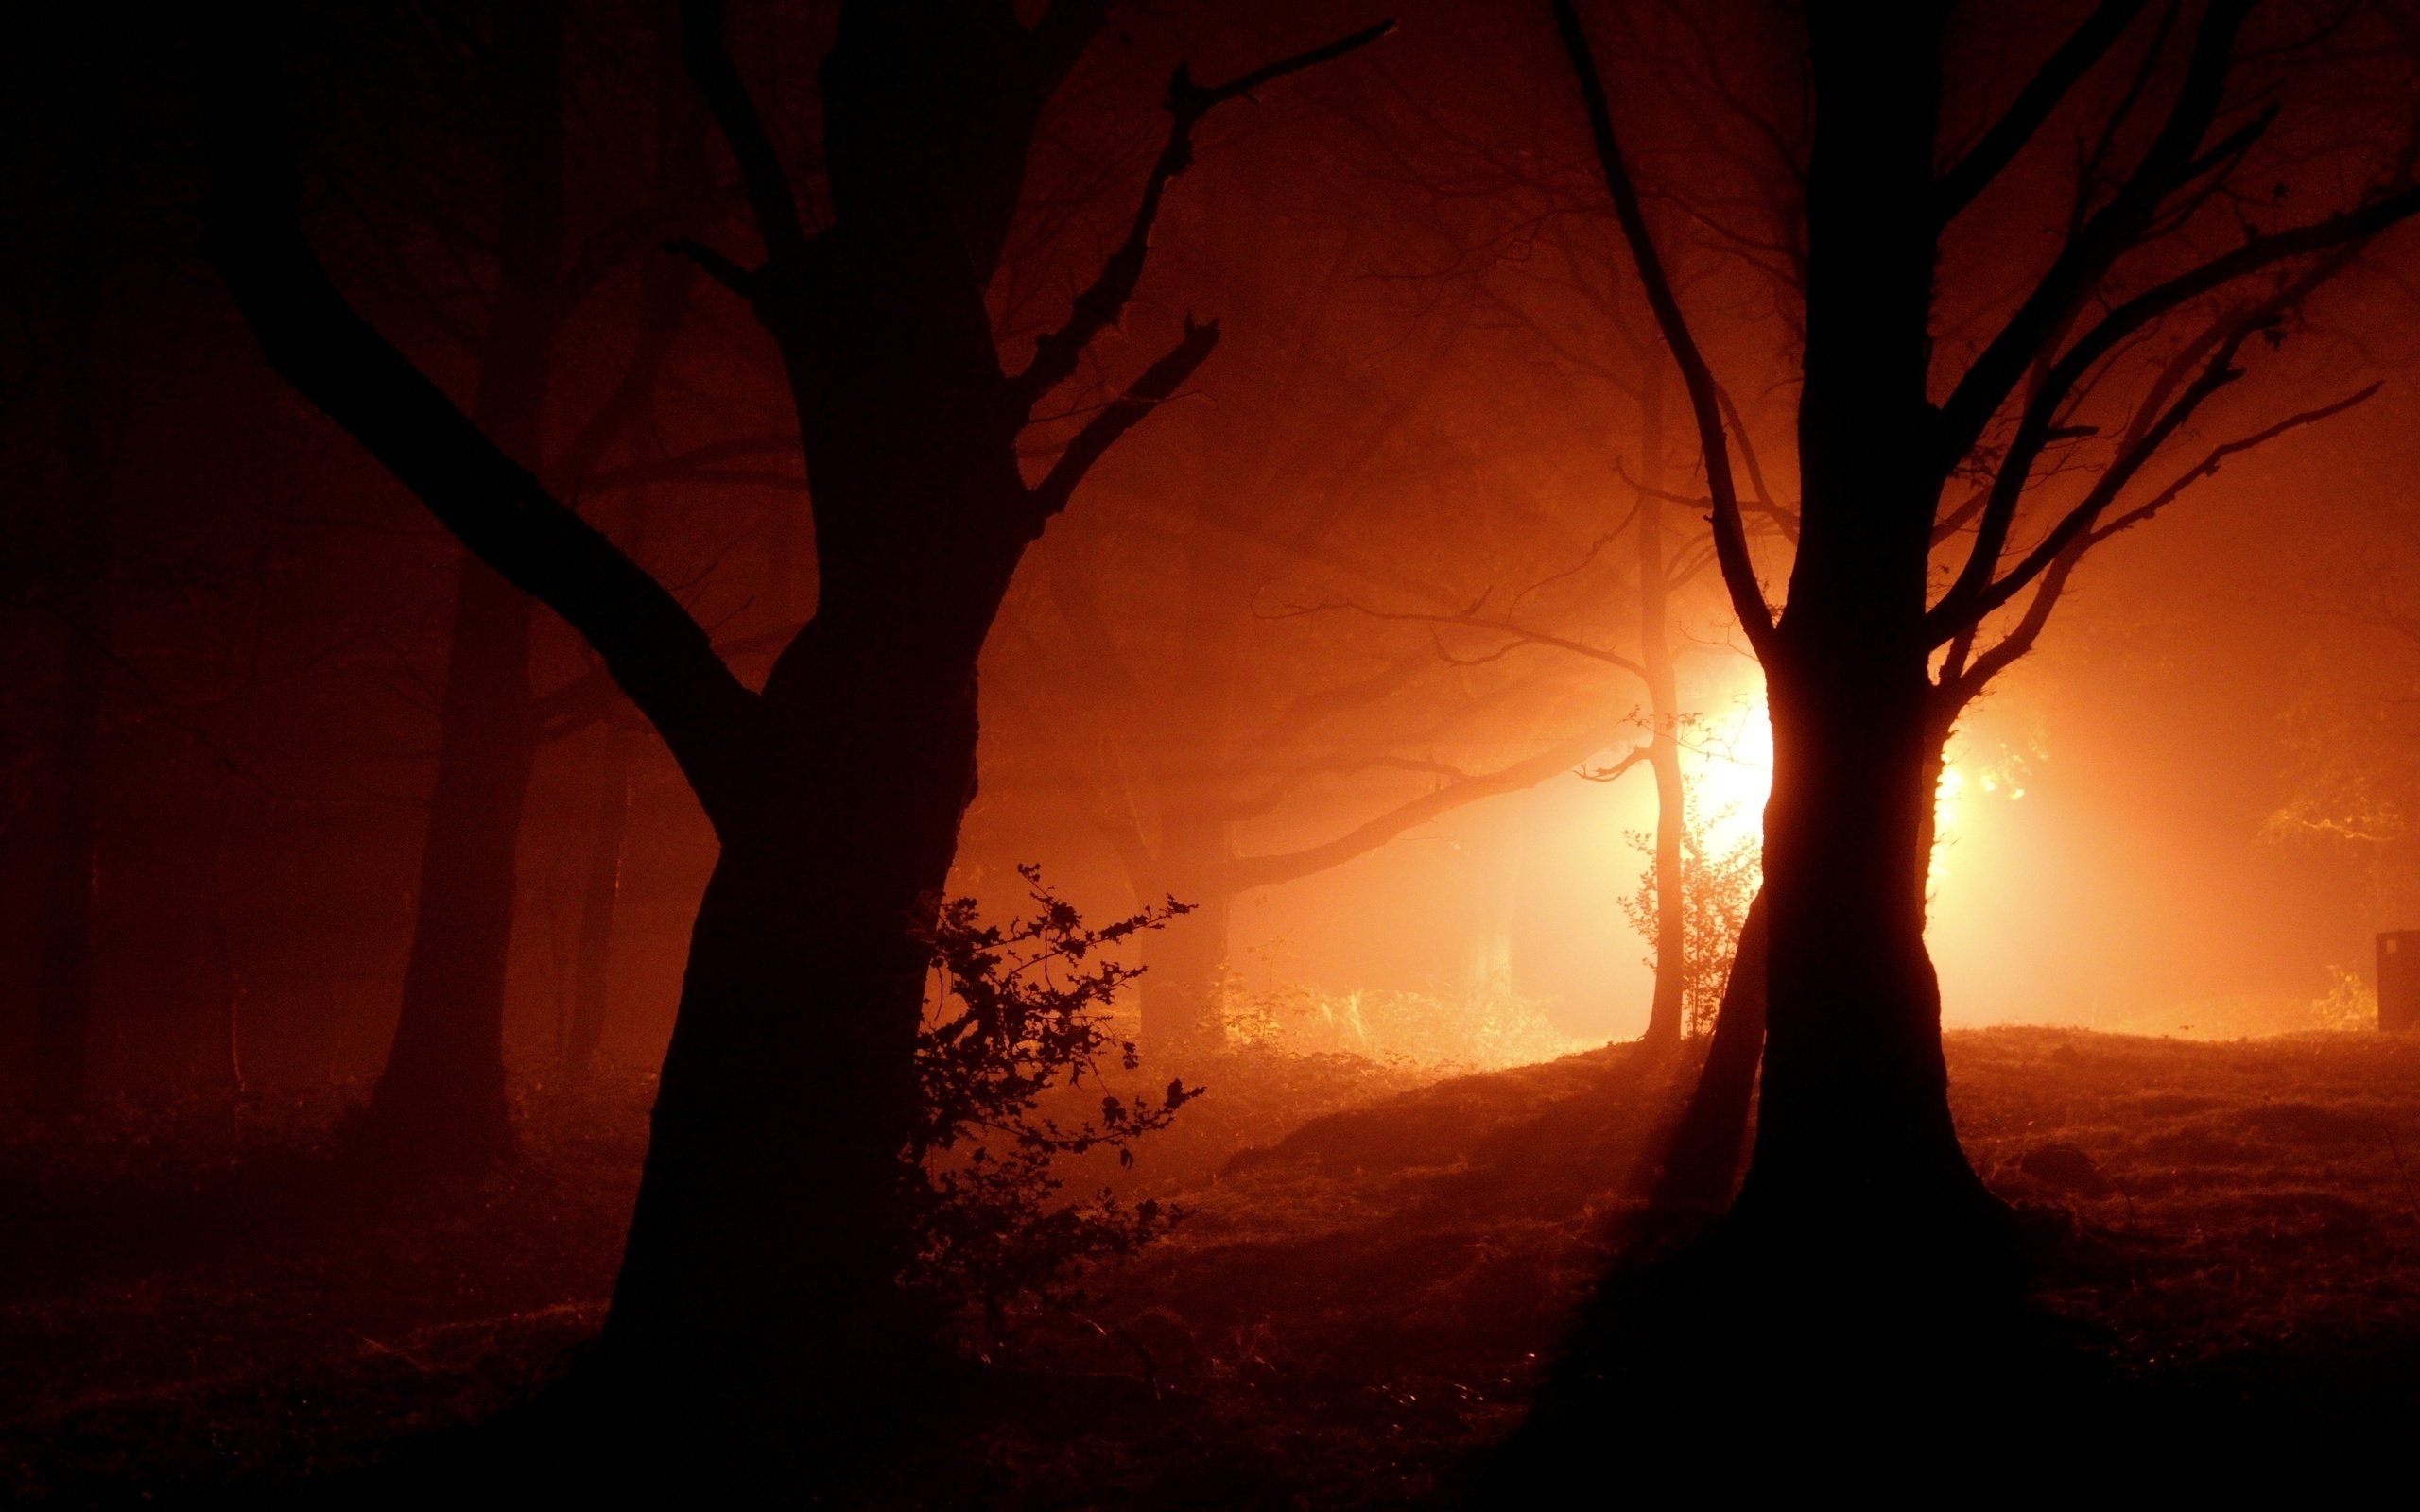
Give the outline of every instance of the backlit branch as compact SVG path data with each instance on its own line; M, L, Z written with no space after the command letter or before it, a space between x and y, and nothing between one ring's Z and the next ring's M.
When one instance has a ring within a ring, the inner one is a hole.
M1601 170L1648 300L1668 349L1682 370L1698 433L1712 502L1712 526L1725 585L1751 645L1762 660L1775 647L1774 623L1754 571L1737 499L1714 378L1686 323L1650 233L1614 129L1604 88L1572 0L1552 0L1559 33L1575 72Z
M2146 0L2105 0L2058 49L2017 94L2008 110L1958 163L1935 181L1933 193L1935 221L1945 226L2003 171L2062 100L2107 53L2143 8Z
M1978 540L1957 581L1927 617L1936 627L1935 644L1946 639L1957 625L1979 617L1978 607L1995 572L2033 461L2052 438L2057 408L2089 370L2127 337L2180 305L2279 262L2357 242L2420 213L2420 187L2408 187L2366 206L2292 231L2261 236L2119 304L2054 363L2027 407L1978 530Z
M685 67L700 89L736 163L758 232L770 260L788 262L804 257L808 238L798 212L794 193L755 105L735 65L724 40L720 0L681 0L680 12L683 57ZM707 270L736 292L745 293L710 265Z
M2087 531L2130 481L2200 405L2220 389L2242 378L2243 370L2234 366L2234 357L2254 328L2242 322L2208 359L2194 381L2105 470L2083 500L2068 512L2008 576L1988 582L1965 603L1972 606L1956 617L1942 612L1951 602L1946 598L1931 613L1942 617L1931 622L1936 644L1975 624L2008 601L2055 561L2067 545Z
M1029 365L1011 380L1011 390L1025 414L1052 388L1073 374L1083 351L1100 333L1116 322L1138 284L1149 251L1150 237L1168 183L1192 165L1194 128L1214 109L1277 78L1346 55L1392 31L1394 24L1389 20L1319 48L1288 57L1215 87L1195 85L1186 65L1178 65L1164 101L1171 118L1169 135L1146 181L1142 198L1124 240L1107 260L1094 282L1075 298L1066 325L1039 338Z
M1376 610L1347 600L1290 607L1268 618L1289 618L1339 610L1356 613L1374 620L1416 623L1479 630L1506 637L1508 644L1529 644L1559 649L1644 677L1644 668L1636 661L1585 643L1530 628L1511 621L1482 618L1475 610L1460 613Z
M1640 763L1649 759L1651 747L1646 745L1634 747L1613 765L1599 768L1580 767L1574 774L1585 781L1600 783L1609 783L1616 781Z
M548 469L546 481L552 490L577 492L582 477L653 392L664 365L681 333L693 274L676 265L656 265L645 276L639 335L632 352L613 391L590 415Z
M1217 871L1217 881L1230 893L1271 885L1325 870L1374 850L1416 826L1486 798L1530 788L1578 764L1611 739L1621 724L1614 722L1585 730L1524 761L1500 769L1453 782L1380 816L1328 843L1293 851L1237 859Z
M755 275L723 254L694 240L675 237L663 244L666 252L688 259L721 285L743 300L752 301L755 290Z
M1726 387L1717 385L1717 395L1732 435L1736 438L1752 492L1753 507L1768 517L1786 540L1794 546L1800 538L1800 517L1797 511L1775 502L1769 490L1756 450L1749 431Z
M2378 393L2384 385L2375 382L2363 389L2332 404L2292 415L2257 433L2215 446L2203 460L2183 473L2149 502L2094 528L2085 539L2085 545L2096 545L2120 532L2148 521L2198 481L2216 474L2227 458L2255 449L2291 431L2314 424L2358 406Z
M360 442L472 552L568 621L601 656L615 679L657 726L713 816L722 810L755 700L715 653L705 631L672 594L510 459L432 383L360 317L337 290L304 237L299 218L302 186L274 42L266 34L231 21L208 36L202 78L208 169L202 249L218 269L271 367Z
M2050 345L2117 261L2138 243L2165 201L2188 180L2205 134L2222 103L2235 40L2255 0L2212 0L2200 24L2183 81L2167 117L2134 171L2108 203L2085 220L1999 332L1963 374L1942 407L1939 438L1945 466L1966 455L2028 367Z
M1149 369L1115 401L1095 415L1072 439L1042 482L1028 492L1036 507L1036 526L1063 508L1080 480L1117 439L1169 397L1206 361L1219 339L1219 327L1216 320L1197 325L1188 314L1181 342Z

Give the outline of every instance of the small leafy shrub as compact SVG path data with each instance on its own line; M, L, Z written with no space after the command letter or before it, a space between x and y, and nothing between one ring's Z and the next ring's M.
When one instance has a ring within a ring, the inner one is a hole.
M1184 1216L1181 1209L1150 1200L1125 1207L1104 1187L1082 1200L1062 1202L1055 1161L1108 1146L1130 1167L1134 1141L1164 1129L1201 1090L1172 1080L1156 1102L1102 1094L1095 1117L1065 1124L1044 1108L1064 1107L1069 1091L1098 1082L1105 1058L1131 1072L1140 1064L1134 1043L1113 1037L1106 1024L1109 1003L1139 972L1102 953L1187 909L1173 901L1096 929L1043 883L1038 867L1025 866L1033 911L1004 925L982 923L973 899L955 900L942 909L932 936L932 967L916 1053L923 1119L907 1156L909 1198L922 1240L908 1280L956 1315L979 1321L989 1342L1001 1338L1007 1307L1020 1298L1061 1308L1080 1305L1078 1279L1096 1261L1133 1253Z
M1707 817L1693 791L1685 799L1682 843L1683 994L1685 1031L1693 1036L1711 1033L1727 983L1747 913L1761 884L1761 841L1754 833L1718 850L1713 833L1736 810L1728 807ZM1633 926L1651 946L1658 936L1663 901L1659 898L1652 833L1634 831L1626 834L1632 846L1650 857L1637 891L1621 901ZM1652 970L1657 964L1651 955L1646 962Z

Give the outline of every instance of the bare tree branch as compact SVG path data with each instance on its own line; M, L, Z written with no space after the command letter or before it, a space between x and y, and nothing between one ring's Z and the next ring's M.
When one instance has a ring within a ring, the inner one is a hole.
M706 633L675 597L504 454L428 379L357 315L333 284L303 236L299 218L302 187L273 38L251 26L232 23L211 33L202 77L209 174L202 249L218 268L271 367L358 440L470 549L513 583L561 613L600 654L614 678L657 726L713 816L732 790L756 700L715 653Z
M1651 748L1646 745L1634 747L1613 765L1600 768L1581 767L1574 773L1585 781L1600 783L1609 783L1616 781L1639 764L1649 759Z
M753 301L755 289L755 275L721 253L697 241L685 238L674 238L663 243L666 252L688 259L721 285L743 300Z
M1749 480L1754 507L1769 518L1787 541L1794 545L1798 542L1800 531L1800 517L1797 511L1775 502L1768 487L1753 438L1726 387L1718 384L1717 395L1741 455L1741 460Z
M1945 226L2003 171L2066 94L2106 54L2143 9L2147 0L2104 0L2029 80L2009 108L1961 160L1935 181L1933 192L1935 218Z
M680 10L683 57L686 68L698 85L738 167L758 232L770 260L788 262L804 257L808 242L791 186L758 112L735 68L724 41L720 0L682 0ZM745 295L710 264L708 273Z
M1532 757L1501 769L1452 782L1393 809L1324 844L1288 852L1239 858L1215 873L1224 891L1234 893L1289 881L1320 872L1369 852L1419 825L1482 799L1530 788L1573 766L1604 745L1621 726L1616 722L1599 725L1565 739Z
M1171 116L1170 133L1147 180L1142 198L1123 243L1108 258L1095 281L1076 297L1065 325L1040 337L1028 367L1011 381L1011 392L1026 415L1044 395L1072 374L1083 351L1099 334L1117 320L1140 279L1149 249L1150 235L1168 183L1192 165L1192 129L1216 107L1272 80L1348 54L1391 32L1395 23L1388 20L1326 45L1288 57L1218 86L1204 87L1193 84L1187 66L1180 63L1168 87L1165 104Z
M1712 525L1724 581L1747 638L1760 659L1775 648L1774 621L1756 577L1742 522L1713 377L1681 311L1645 220L1616 136L1604 88L1572 0L1551 0L1558 29L1576 74L1600 166L1647 296L1668 347L1683 372L1698 431L1712 500Z
M1028 491L1036 508L1035 528L1063 508L1081 479L1115 441L1169 397L1209 357L1220 335L1217 320L1196 325L1188 314L1181 341L1149 369L1115 401L1095 415L1072 439L1042 482Z
M2255 434L2215 446L2203 460L2183 473L2149 502L2094 528L2086 539L2086 545L2095 545L2154 516L2196 482L2215 474L2228 457L2251 451L2289 432L2325 421L2365 403L2382 389L2383 382L2375 382L2361 390L2332 404L2294 414Z
M2072 507L2013 572L1996 580L1988 580L1973 593L1959 597L1956 588L1927 613L1927 627L1936 644L1977 624L2047 569L2075 538L2086 531L2154 454L2208 397L2244 375L2232 362L2251 328L2247 323L2237 330L2205 363L2201 373L2134 443L2122 450L2079 504Z
M2107 205L2085 221L1999 331L1961 378L1941 408L1940 438L1944 460L1951 464L1967 454L2027 368L2050 342L2121 255L2135 246L2167 198L2188 180L2204 135L2221 105L2235 40L2256 0L2213 0L2202 17L2186 74L2167 118L2132 174Z
M1977 541L1955 583L1927 615L1936 626L1976 617L1974 609L1993 577L2033 459L2052 437L2057 407L2083 376L2127 336L2187 301L2286 259L2329 249L2364 239L2420 212L2420 186L2408 187L2367 205L2291 231L2264 235L2119 304L2058 359L2029 404L1979 527Z
M1481 618L1475 610L1454 613L1426 611L1389 611L1374 610L1347 600L1312 605L1291 606L1269 618L1285 618L1341 610L1382 621L1398 621L1471 628L1506 636L1510 644L1531 644L1563 650L1644 677L1644 670L1639 662L1585 643L1530 628L1511 621Z

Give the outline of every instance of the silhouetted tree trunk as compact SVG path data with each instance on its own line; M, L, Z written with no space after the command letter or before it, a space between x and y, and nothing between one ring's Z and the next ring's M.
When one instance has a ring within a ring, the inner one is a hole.
M898 1177L918 1109L913 1053L933 919L976 777L977 660L1016 563L1096 459L1209 357L1217 327L1197 326L1085 425L1038 485L1021 475L1017 435L1132 293L1166 185L1190 163L1192 127L1219 102L1374 39L1382 27L1213 89L1180 74L1167 99L1175 123L1128 238L1023 372L1004 374L984 306L1042 106L1104 22L1100 5L1056 3L1028 29L1006 4L924 8L850 3L821 71L833 222L810 237L769 139L722 43L718 7L683 7L684 55L736 159L767 259L752 270L694 244L685 251L751 305L782 352L794 393L811 491L820 582L817 614L780 655L760 694L741 686L680 602L544 490L345 306L304 243L270 48L233 49L213 89L213 177L208 246L273 365L372 450L475 552L570 619L664 736L716 828L722 849L700 906L631 1228L602 1345L615 1380L672 1410L676 1433L828 1435L893 1400L883 1389L935 1362L933 1336L896 1283L910 1243Z
M1766 814L1767 1033L1754 1152L1729 1231L1824 1260L1824 1276L1900 1306L2012 1274L2013 1229L1959 1149L1948 1108L1937 984L1924 943L1926 845L1943 743L1959 709L2032 643L2081 551L2154 512L2228 452L2224 447L2148 504L2106 519L2119 493L2209 396L2242 375L2236 359L2254 331L2274 330L2342 250L2420 210L2407 151L2391 182L2336 216L2262 235L2120 299L2103 286L2121 258L2191 216L2193 186L2235 169L2275 116L2263 112L2212 143L2241 30L2257 0L2214 0L2198 17L2163 119L2124 172L2104 162L2115 126L2080 170L2075 222L2048 266L1936 404L1931 395L1933 270L1943 229L1996 180L2144 8L2139 0L2103 0L1960 159L1937 170L1944 10L1820 6L1805 12L1811 134L1804 212L1805 316L1798 433L1802 500L1785 610L1775 619L1747 546L1718 390L1650 236L1575 6L1553 0L1607 184L1657 322L1686 383L1709 484L1717 555L1743 630L1765 668L1775 743L1775 779ZM2178 350L2121 428L2107 464L2016 562L2005 559L2021 503L2069 404L2115 350L2204 296L2284 262L2317 254L2323 261L2264 297L2223 309ZM1971 525L1974 541L1946 591L1930 593L1931 554ZM2031 591L2021 621L1986 652L1975 652L1983 619ZM1945 508L1945 486L1971 460L1990 480L1967 506ZM2294 417L2239 447L2358 403L2357 399ZM2014 411L2009 440L1983 445L1997 417Z
M582 1081L591 1074L604 1035L609 1001L611 958L629 821L632 736L610 724L604 733L605 756L599 779L598 799L590 828L581 912L575 958L575 985L570 1022L563 1054L563 1071L572 1083Z
M1657 801L1653 861L1659 902L1654 954L1654 981L1649 1023L1643 1038L1650 1046L1667 1048L1678 1042L1683 1029L1686 910L1684 891L1682 848L1685 820L1685 791L1678 739L1681 710L1669 635L1669 562L1664 521L1666 471L1662 364L1648 362L1639 396L1641 471L1636 533L1641 674L1649 693L1651 730L1646 753L1654 778Z
M1940 36L1938 17L1827 15L1813 27L1813 56L1821 99L1807 203L1809 287L1800 421L1801 538L1784 615L1763 651L1776 756L1763 850L1769 936L1767 1040L1755 1155L1740 1197L1740 1216L1806 1232L1928 1234L1961 1250L1984 1242L1998 1206L1983 1190L1959 1145L1948 1109L1937 981L1924 941L1925 886L1919 840L1932 804L1927 572L1942 477L1929 447L1928 374ZM1920 1268L1945 1258L1908 1254Z

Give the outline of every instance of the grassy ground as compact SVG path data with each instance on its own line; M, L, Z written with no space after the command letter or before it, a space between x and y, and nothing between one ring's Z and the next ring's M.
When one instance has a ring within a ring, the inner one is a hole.
M1422 1086L1347 1067L1231 1067L1224 1109L1147 1161L1137 1194L1178 1194L1198 1211L1175 1238L1102 1281L1083 1316L1023 1319L1015 1354L1024 1364L1097 1378L1083 1409L1011 1422L925 1468L901 1501L1022 1506L1384 1506L1449 1501L1476 1453L1510 1430L1626 1207L1625 1178L1673 1083L1673 1067L1642 1076L1620 1046L1539 1066ZM369 1203L342 1189L324 1156L332 1105L119 1118L84 1134L0 1144L0 1209L13 1220L0 1267L0 1500L62 1505L149 1502L344 1469L429 1426L475 1418L538 1380L600 1316L641 1147L645 1086L633 1082L527 1110L527 1158L465 1199ZM1954 1092L1971 1155L1996 1189L2072 1227L2044 1297L2104 1353L2115 1375L2157 1399L2260 1424L2395 1417L2420 1394L2420 1042L2347 1033L2218 1044L2024 1028L1952 1036Z

